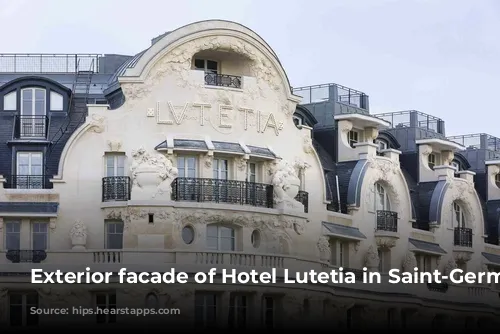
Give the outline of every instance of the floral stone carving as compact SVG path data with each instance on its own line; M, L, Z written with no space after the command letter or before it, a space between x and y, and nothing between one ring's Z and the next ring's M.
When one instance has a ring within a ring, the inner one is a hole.
M87 236L87 226L80 221L75 222L75 223L70 231L70 236L72 244L72 248L75 250L82 250L86 248Z
M379 269L378 268L380 259L379 258L378 253L372 244L368 249L367 252L365 259L365 263L367 268L371 271Z
M317 245L320 255L321 262L322 261L329 261L331 254L331 252L329 240L326 236L321 236L318 241Z
M409 272L413 272L415 267L417 267L417 261L414 252L410 251L408 251L403 262L403 270Z
M173 166L172 161L162 154L159 153L151 154L147 152L142 147L137 150L132 152L132 156L134 160L131 167L131 171L133 183L132 190L132 199L149 199L154 198L168 200L170 199L172 181L178 176L178 170Z
M274 202L283 208L300 209L304 206L294 198L296 197L300 188L300 180L296 173L296 169L288 162L284 160L280 160L272 171L272 183L274 190Z

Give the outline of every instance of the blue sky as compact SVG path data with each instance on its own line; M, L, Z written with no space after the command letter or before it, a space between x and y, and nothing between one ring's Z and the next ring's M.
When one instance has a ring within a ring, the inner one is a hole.
M242 0L216 1L191 0L173 1L149 0L94 0L78 1L56 0L0 0L0 53L101 53L134 54L148 47L152 38L162 33L195 21L218 18L242 23L260 34L277 53L294 87L334 82L369 94L372 113L414 109L442 118L446 121L447 135L485 132L500 137L498 96L500 72L500 1L492 0L467 1L463 0L356 0L258 1Z

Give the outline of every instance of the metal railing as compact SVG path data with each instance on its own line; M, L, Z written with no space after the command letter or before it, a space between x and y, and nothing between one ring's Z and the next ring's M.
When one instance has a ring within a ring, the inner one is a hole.
M126 176L114 176L112 177L106 177L102 178L102 202L115 201L126 201L130 200L131 196L131 186L130 177Z
M51 175L4 175L5 180L4 185L4 189L52 189L52 184L50 181Z
M435 132L442 133L439 124L443 121L439 118L416 110L408 110L404 111L399 111L386 113L376 114L372 116L386 120L391 123L392 128L409 128L409 127L425 129L426 130ZM412 120L412 115L415 117Z
M381 210L378 210L377 213L376 219L377 227L377 231L397 232L397 226L398 216L397 212Z
M491 135L484 133L480 133L476 134L470 134L454 136L447 137L448 140L455 142L463 146L467 149L485 149L493 151L498 152L500 151L500 138L495 137Z
M455 228L454 229L454 244L455 246L466 247L472 247L473 243L473 238L472 229L470 228L461 227L457 227Z
M301 102L303 104L322 102L330 100L344 104L357 107L358 108L367 109L364 99L367 95L363 92L334 83L328 83L330 84L325 84L292 88L292 93L303 98Z
M14 136L15 139L21 139L46 138L48 131L49 120L47 116L31 116L17 115L15 119L15 123Z
M78 64L80 61L80 68L85 68L84 64L89 64L94 60L94 72L99 72L99 66L98 66L101 55L97 54L21 54L5 53L0 55L0 72L5 73L76 73L78 70Z
M224 74L210 73L205 73L205 83L206 85L215 86L220 86L233 88L237 88L237 89L241 88L241 76L228 75Z
M10 262L15 263L39 263L43 261L47 258L47 254L45 250L8 250L6 253L6 257Z
M295 200L303 204L304 206L304 212L307 213L308 213L308 192L299 190L296 196L295 195Z
M172 183L172 200L177 201L209 202L248 205L259 207L273 208L273 185L241 181L219 179L201 178L176 178Z

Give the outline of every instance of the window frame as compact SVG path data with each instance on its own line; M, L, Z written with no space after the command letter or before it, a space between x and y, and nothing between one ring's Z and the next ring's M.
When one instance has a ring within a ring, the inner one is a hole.
M216 251L221 251L225 252L227 251L232 252L236 251L237 247L237 232L235 228L231 226L222 225L218 224L208 224L207 227L206 244L208 249ZM231 243L232 247L228 250L221 247L223 239L228 239L232 241ZM210 246L210 242L208 241L212 238L217 238L217 247L215 248ZM231 230L231 236L223 236L221 232L225 230L223 229L227 229ZM209 234L209 228L216 228L217 236L213 236Z
M106 220L104 224L104 248L107 250L122 250L123 248L124 241L123 239L125 226L123 221L115 220ZM121 227L121 233L116 233L116 226L115 228L115 232L110 234L113 235L117 235L121 234L121 247L119 248L110 248L110 244L109 246L110 241L109 239L110 233L107 228L111 225L120 225Z
M8 321L10 326L17 327L17 326L12 324L12 314L13 314L12 310L13 306L21 306L22 312L21 319L21 323L18 327L25 327L30 326L28 323L28 319L31 315L35 320L35 324L31 324L35 326L39 324L39 314L31 314L30 309L32 307L38 307L40 303L40 297L38 293L34 291L16 292L18 291L9 291L8 296ZM21 304L12 304L12 295L22 295ZM36 303L28 303L28 295L36 296Z
M117 296L115 292L95 292L93 298L94 303L96 310L97 308L108 309L117 309ZM103 312L97 313L96 311L96 323L104 324L117 323L117 317L116 313L111 315L111 312ZM105 296L105 302L106 303L102 304L98 302L98 296ZM99 321L100 317L104 317L105 321L103 322ZM115 296L114 297L114 303L111 302L111 297ZM106 307L100 307L100 305L104 305Z
M178 155L176 158L176 167L178 170L178 177L183 178L198 178L199 168L198 164L199 164L198 160L199 160L197 156L193 155ZM194 161L194 168L189 168L189 166L187 163L188 159L193 159ZM179 163L182 159L184 162L184 167L179 167ZM190 170L194 170L194 176L189 176L189 172ZM181 170L185 171L182 175Z
M206 73L215 74L219 74L220 72L220 62L216 60L205 58L198 58L194 57L193 60L193 66L195 70L203 70L205 74ZM215 70L210 69L209 71L208 66L208 62L212 62L216 63L217 70L214 73L213 71ZM198 60L203 61L204 63L204 68L196 67L196 61Z
M352 129L347 134L347 140L349 144L352 148L355 148L355 144L359 143L359 138L360 134L358 130Z
M467 226L467 221L463 207L458 203L455 200L452 204L452 219L453 227L464 228L468 227ZM459 218L458 220L457 218L457 213Z
M50 246L49 239L49 224L48 222L38 221L33 221L35 222L31 222L31 249L34 250L38 250L45 251L49 249L49 244ZM43 233L44 237L45 248L41 249L35 247L34 242L35 244L35 235L42 235ZM45 231L43 232L36 232L35 230L35 226L43 226L41 225L45 226Z
M437 163L437 155L433 153L430 153L428 156L428 166L431 170L435 170L434 169ZM432 160L431 158L432 156Z
M18 220L12 220L10 221L5 221L4 224L4 231L5 229L4 236L4 248L6 251L9 250L20 250L22 245L21 246L22 226L22 221ZM9 249L7 243L9 233L10 234L15 234L13 233L18 234L18 247L13 249ZM17 232L9 232L8 230L8 226L14 226L14 225L19 227L19 231Z

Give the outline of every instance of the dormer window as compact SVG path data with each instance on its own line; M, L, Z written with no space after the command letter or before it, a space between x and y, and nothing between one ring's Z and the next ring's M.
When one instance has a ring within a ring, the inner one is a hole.
M495 182L496 186L500 188L500 174L496 174L495 177Z
M451 166L455 168L457 172L461 170L460 165L458 162L454 161L452 161L451 164Z
M207 73L219 74L218 73L218 62L216 61L204 59L195 59L194 64L195 69L198 70L202 70Z
M348 132L348 141L349 145L353 148L356 147L353 145L359 142L359 134L357 131L353 130L352 130Z
M382 155L381 151L386 150L388 147L388 143L386 141L379 139L377 139L374 141L377 146L377 153L378 155Z
M432 153L428 155L428 165L430 169L434 170L434 168L436 164L436 155Z
M6 111L13 111L17 110L17 91L14 91L4 95L4 104L3 109Z

